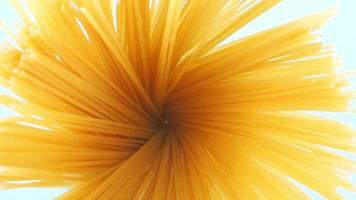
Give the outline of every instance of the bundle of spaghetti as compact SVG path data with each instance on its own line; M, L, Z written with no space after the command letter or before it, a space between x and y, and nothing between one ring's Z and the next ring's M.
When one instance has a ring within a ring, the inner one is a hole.
M333 55L333 48L322 43L317 31L334 12L330 10L305 17L234 41L222 43L232 34L277 4L279 0L144 0L140 1L124 0L25 0L25 4L11 0L22 20L15 30L8 30L15 43L3 43L0 52L0 83L13 93L0 95L0 103L12 109L16 114L0 120L0 187L4 189L24 187L65 187L71 189L58 199L120 199L178 199L309 199L308 195L295 186L296 181L330 199L342 198L335 192L336 187L355 188L347 179L348 174L355 171L355 163L335 151L355 152L355 130L340 122L311 115L301 111L349 112L355 96L355 91L345 89L348 74L338 74L335 69L340 65Z

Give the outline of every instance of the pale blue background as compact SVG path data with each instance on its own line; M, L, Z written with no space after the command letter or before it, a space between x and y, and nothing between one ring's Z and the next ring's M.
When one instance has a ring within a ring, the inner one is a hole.
M341 71L356 70L356 0L285 0L279 5L256 20L243 29L238 33L234 34L230 39L235 39L257 31L265 29L269 27L281 24L287 21L316 11L320 11L331 6L338 6L338 15L332 19L322 31L323 35L323 40L327 43L335 45L338 55L342 57L344 66ZM19 189L0 191L0 200L50 200L66 191L66 189L41 189L28 188L24 189ZM9 6L8 0L0 0L0 20L10 24L17 20L16 16ZM316 113L327 117L336 118L355 127L356 127L356 118L350 114ZM338 188L338 192L342 194L347 200L356 200L356 194ZM302 188L310 195L312 199L319 200L324 198L303 186L299 185ZM0 107L0 117L9 114L6 110ZM4 32L0 32L0 40L3 40L5 36ZM344 154L351 157L356 161L356 155ZM356 79L350 79L351 80L356 86ZM356 179L354 176L351 181L356 183ZM292 196L290 200L294 200ZM0 87L0 94L2 90Z

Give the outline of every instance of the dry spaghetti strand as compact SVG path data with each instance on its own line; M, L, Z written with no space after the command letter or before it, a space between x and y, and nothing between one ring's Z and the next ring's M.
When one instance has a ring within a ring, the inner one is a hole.
M355 91L345 89L348 75L336 73L335 68L339 66L331 47L323 44L315 33L335 11L330 10L304 17L223 45L218 45L229 36L278 3L278 0L100 0L25 0L25 5L16 0L11 1L24 22L14 30L6 28L17 44L4 43L0 48L0 83L12 92L0 95L0 103L17 113L0 120L0 187L6 189L25 187L68 187L70 191L57 198L63 200L96 199L174 200L201 199L309 199L308 195L295 186L296 181L332 200L341 198L335 192L336 187L355 189L344 177L356 171L354 162L334 151L356 152L355 130L337 121L308 115L300 111L319 111L348 112L355 97Z

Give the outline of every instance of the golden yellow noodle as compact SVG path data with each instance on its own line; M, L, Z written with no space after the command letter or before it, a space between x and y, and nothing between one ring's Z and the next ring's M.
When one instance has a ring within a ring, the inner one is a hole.
M15 0L13 2L24 23L11 33L19 47L4 43L0 55L0 83L9 88L18 96L4 95L0 97L0 103L11 108L19 114L0 121L0 188L35 187L67 187L72 189L58 199L119 199L188 200L309 199L307 195L295 186L294 179L330 199L341 199L335 191L338 186L350 189L354 187L344 177L355 169L355 163L329 149L355 152L355 131L339 122L308 115L299 111L328 111L347 112L356 93L342 89L347 84L346 75L334 72L337 65L331 47L323 45L315 32L333 12L328 11L310 16L219 46L226 38L275 5L278 0L90 0L27 0L28 12L23 4Z

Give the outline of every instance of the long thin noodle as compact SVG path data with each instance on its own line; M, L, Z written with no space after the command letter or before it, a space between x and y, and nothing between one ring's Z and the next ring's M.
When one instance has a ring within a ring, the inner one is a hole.
M348 83L345 74L336 74L335 69L339 65L333 54L332 47L322 44L315 31L333 14L332 10L308 16L220 46L226 38L277 4L279 0L99 0L25 0L32 16L19 1L13 0L14 6L25 24L11 34L20 48L5 43L0 49L0 83L13 91L18 97L7 95L0 96L0 103L19 114L0 120L0 188L37 187L67 187L71 190L58 198L65 200L86 199L117 200L136 199L172 200L239 199L309 199L308 195L295 186L295 181L305 185L329 199L341 199L335 191L338 186L355 189L353 185L343 178L350 172L355 172L355 163L347 158L328 149L356 152L355 130L339 122L305 114L299 111L321 111L348 112L356 92L343 89Z

